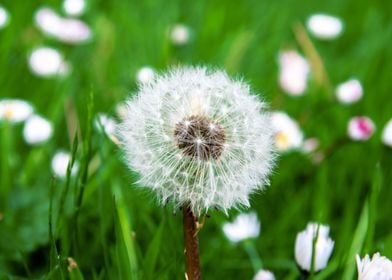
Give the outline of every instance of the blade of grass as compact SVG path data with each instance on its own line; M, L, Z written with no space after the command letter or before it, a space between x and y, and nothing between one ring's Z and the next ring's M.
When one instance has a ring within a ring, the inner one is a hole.
M159 256L161 241L162 243L163 230L165 226L165 220L163 220L160 225L156 232L154 237L149 246L146 253L144 263L144 274L143 278L145 279L156 279L156 277L154 278L154 272L156 265L158 254Z

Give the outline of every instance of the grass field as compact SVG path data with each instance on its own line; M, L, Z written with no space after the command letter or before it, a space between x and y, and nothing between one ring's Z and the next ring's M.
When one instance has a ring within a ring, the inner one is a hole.
M305 228L310 220L330 225L330 236L335 242L334 250L327 267L312 278L317 279L356 279L355 255L379 253L392 259L392 149L381 142L382 128L392 116L391 88L392 58L392 1L310 1L306 0L294 1L206 1L89 1L85 13L80 18L92 28L92 39L82 44L66 44L44 35L34 24L34 14L43 4L61 13L62 1L26 1L4 0L0 4L8 10L10 17L9 24L0 30L0 98L16 98L26 100L32 104L36 112L53 123L54 134L47 143L30 146L23 139L23 125L0 120L0 279L184 279L183 236L181 211L174 216L172 206L160 207L152 193L134 185L138 175L129 171L121 158L121 150L93 123L98 113L104 113L118 120L115 107L137 91L136 73L142 66L150 66L160 73L172 65L206 65L225 69L232 77L243 77L269 104L272 111L284 111L298 121L306 138L315 137L320 141L319 151L326 157L315 165L311 155L298 151L281 153L271 178L271 186L261 193L251 196L251 210L256 212L261 222L261 235L249 243L258 254L252 254L243 243L233 244L225 237L221 226L240 212L232 209L229 216L213 210L199 234L202 273L204 279L251 279L255 273L251 263L260 258L263 268L273 271L277 279L301 279L302 275L295 262L294 245L297 233ZM309 60L312 66L320 66L312 69L306 92L303 96L293 97L284 93L278 83L278 54L285 49L295 49ZM44 78L33 74L28 67L28 55L38 46L52 47L61 51L71 66L69 74L63 77ZM338 16L344 23L343 33L335 40L325 41L312 37L304 28L307 17L318 11ZM367 141L352 141L347 138L347 121L355 115L367 115L375 122L375 134ZM364 97L355 104L345 106L337 102L334 93L336 85L353 77L360 79L364 90ZM69 166L66 178L54 178L51 168L52 157L59 149L71 152L79 167L73 175ZM173 45L169 35L170 28L177 23L185 24L190 30L190 41L183 45ZM78 264L70 271L71 258Z

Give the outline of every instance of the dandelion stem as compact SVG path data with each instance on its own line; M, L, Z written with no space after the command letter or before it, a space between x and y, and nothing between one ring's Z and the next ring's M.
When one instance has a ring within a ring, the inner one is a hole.
M186 270L186 280L197 280L201 279L200 264L198 244L198 238L196 232L197 231L196 224L197 218L193 214L191 209L189 205L183 205L183 213L184 235L185 250Z

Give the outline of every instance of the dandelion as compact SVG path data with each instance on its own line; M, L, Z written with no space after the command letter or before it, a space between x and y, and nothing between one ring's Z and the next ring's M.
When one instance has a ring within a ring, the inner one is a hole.
M71 157L70 153L63 151L59 151L53 156L51 164L52 170L57 177L61 178L65 178L67 173L67 169L71 159ZM78 168L78 163L76 162L75 161L71 170L71 175L73 175L77 172Z
M199 279L200 273L195 219L209 209L215 207L225 212L230 208L242 205L249 206L248 196L268 183L268 178L274 158L271 129L268 115L265 111L265 104L250 92L249 86L240 81L232 81L224 71L210 71L203 67L191 68L175 68L167 74L155 77L150 83L140 85L139 95L128 101L127 115L117 131L125 154L125 160L130 168L140 173L139 184L153 190L163 205L170 201L176 206L182 206L184 215L186 270L190 279Z
M29 102L23 100L17 99L0 99L0 121L4 120L9 122L12 123L17 123L25 121L33 112L34 110L32 106Z
M293 50L288 51L284 51L279 54L279 83L281 88L288 94L294 96L298 96L303 95L307 87L307 83L308 77L310 70L309 62L297 52Z
M146 66L139 69L136 75L136 80L140 83L147 83L151 81L154 77L155 76L155 72L153 68Z
M327 40L335 39L341 34L343 29L343 25L342 21L338 18L330 15L324 14L315 14L310 17L307 21L307 27L311 34L317 38Z
M265 270L259 270L255 276L254 275L253 280L275 280L275 276L274 275L271 271Z
M239 242L251 238L257 238L260 233L260 222L257 217L256 213L249 213L245 214L241 214L237 216L235 220L231 223L225 223L223 226L223 231L226 236L230 241L235 242Z
M70 16L79 16L83 14L86 8L86 4L85 0L65 0L63 3L63 8L64 12Z
M82 21L77 19L60 17L56 12L49 8L43 7L38 10L35 15L35 22L38 28L47 35L56 39L62 42L73 44L83 43L87 41L91 38L92 34L91 29Z
M10 19L8 11L2 6L0 4L0 29L1 29L7 26L9 22Z
M70 70L69 64L64 59L61 53L57 50L52 48L46 47L40 47L33 50L30 55L28 60L30 69L35 75L43 77L64 76L68 74Z
M311 271L313 240L317 238L314 248L315 252L313 252L314 256L314 271L319 271L325 268L332 253L334 245L334 243L329 236L329 227L325 225L322 225L314 223L308 223L307 228L303 231L297 234L295 245L295 259L298 264L302 269L307 271Z
M351 118L348 124L348 136L353 140L360 141L364 141L369 139L373 134L375 130L375 126L372 120L369 118L365 116L359 116Z
M183 24L175 24L171 29L170 34L170 38L173 44L181 46L182 45L184 45L188 43L190 38L190 32L189 27Z
M356 256L357 267L358 271L358 280L392 280L392 261L385 257L380 255L380 253L375 253L371 259L368 254L361 260L359 255Z
M23 131L24 138L27 143L32 145L37 144L39 144L45 142L49 140L53 133L53 127L51 123L49 121L42 117L37 115L34 115L28 118L26 122Z
M392 119L388 121L388 122L385 126L382 133L382 142L386 145L392 147Z
M337 86L336 93L337 98L341 103L346 104L350 104L356 102L361 99L363 94L363 90L360 81L356 79L352 79L350 80L345 82Z
M271 114L271 119L272 127L274 134L275 145L277 150L282 152L290 150L295 149L301 148L303 141L303 134L299 127L298 123L290 117L287 113L278 111Z

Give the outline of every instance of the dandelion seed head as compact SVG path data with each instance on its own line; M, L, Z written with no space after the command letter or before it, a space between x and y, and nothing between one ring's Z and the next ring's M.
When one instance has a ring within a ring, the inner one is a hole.
M131 169L139 172L141 178L139 184L154 190L162 204L169 198L177 207L189 203L194 214L200 214L212 207L217 207L226 212L230 208L242 205L249 206L248 196L268 183L268 178L274 158L272 134L269 116L265 111L265 104L253 96L245 83L231 80L224 71L210 71L203 67L191 68L174 68L165 75L155 77L152 82L140 85L139 94L127 101L127 110L122 123L116 130L125 152L125 160Z

